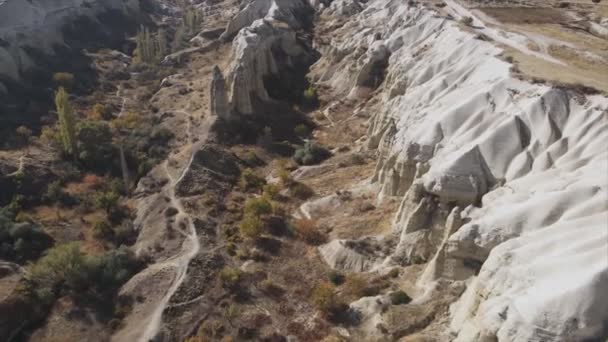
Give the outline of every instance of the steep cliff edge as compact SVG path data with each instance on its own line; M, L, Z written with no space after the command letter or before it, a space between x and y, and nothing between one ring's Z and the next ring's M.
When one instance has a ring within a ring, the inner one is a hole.
M340 96L377 98L365 110L372 114L366 148L378 151L378 164L372 183L380 188L380 199L397 196L404 199L394 222L394 234L379 239L396 246L379 268L430 261L418 284L431 292L436 281L468 281L469 285L461 300L453 307L450 335L458 341L582 340L606 337L607 297L602 289L608 285L607 182L608 99L601 95L585 95L573 88L533 84L515 78L510 74L511 64L500 58L506 45L487 36L486 27L475 25L472 29L453 20L471 14L455 2L448 0L445 10L433 10L412 2L394 1L369 1L363 8L353 11L326 10L325 19L332 35L331 42L319 47L324 57L312 68L315 81L330 87ZM510 48L526 44L516 42ZM338 2L331 7L345 6ZM477 28L485 34L475 34Z

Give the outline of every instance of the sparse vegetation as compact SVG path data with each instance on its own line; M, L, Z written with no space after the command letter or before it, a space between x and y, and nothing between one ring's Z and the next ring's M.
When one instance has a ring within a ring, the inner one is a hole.
M411 300L411 298L403 291L402 290L398 290L391 293L390 294L390 299L392 304L395 305L408 304Z
M327 282L323 282L315 286L310 295L311 302L314 306L319 311L326 316L332 316L336 314L341 308L343 304L339 299L333 286Z
M243 273L239 269L230 267L226 267L221 270L219 274L219 278L222 284L226 288L231 289L235 289L239 286L242 279Z
M468 26L471 26L473 22L473 18L469 16L463 16L460 20L461 23Z
M259 217L253 216L245 216L239 224L239 229L242 236L251 239L255 239L259 238L264 231L264 223Z
M320 231L317 225L316 221L309 219L299 219L294 222L293 227L299 237L308 244L315 245L323 244L326 240L326 236L322 233Z
M319 163L330 156L330 152L312 141L308 141L301 148L297 149L293 157L296 162L301 165L311 165Z
M83 121L77 125L78 154L79 160L87 169L98 170L103 170L108 168L112 163L113 159L116 154L114 145L112 143L112 133L109 126L103 122Z
M328 274L328 280L333 284L337 286L338 286L344 283L345 278L344 275L337 271L333 270L331 270Z
M51 246L53 242L52 238L48 235L35 223L25 221L17 223L11 219L5 210L0 210L0 258L10 260L23 261L37 258L42 252Z
M306 106L310 107L314 107L318 106L319 103L318 96L316 88L312 85L310 85L304 90L303 95L303 104Z
M243 189L247 191L253 191L251 190L259 191L266 183L264 179L254 174L253 170L247 168L242 171L239 183L239 186Z

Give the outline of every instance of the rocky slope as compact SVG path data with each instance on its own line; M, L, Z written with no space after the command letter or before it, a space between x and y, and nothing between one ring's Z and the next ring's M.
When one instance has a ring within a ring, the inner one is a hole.
M527 83L511 77L510 64L499 57L502 51L495 43L466 29L451 17L418 4L399 1L370 1L355 12L348 10L325 11L325 21L345 24L332 31L332 40L320 49L324 57L312 68L315 81L352 98L373 95L378 101L366 108L372 115L366 148L378 151L378 166L371 183L379 188L379 199L396 196L404 199L394 222L394 233L377 238L378 243L395 246L385 259L367 264L369 270L429 261L419 283L421 288L432 292L436 283L467 281L467 290L453 307L448 338L460 341L578 341L607 337L607 298L603 290L608 285L607 182L608 99L601 95L585 95L571 89ZM449 0L447 10L456 16L470 14L456 3ZM327 253L330 264L350 264L330 259L358 253L352 251ZM349 1L333 2L332 7L348 6Z

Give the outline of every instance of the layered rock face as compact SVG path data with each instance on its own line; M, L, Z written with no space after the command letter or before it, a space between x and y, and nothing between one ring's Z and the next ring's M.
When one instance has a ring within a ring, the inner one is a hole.
M298 37L296 31L307 26L312 9L306 1L260 0L254 0L247 5L228 25L222 37L224 39L231 37L237 32L233 42L233 61L228 72L229 108L230 113L251 114L255 112L254 106L256 102L270 102L274 100L270 94L265 80L272 79L274 87L281 88L283 82L282 77L298 78L294 74L305 72L308 66L314 62L314 56Z
M372 114L367 147L378 151L379 163L372 181L380 188L380 197L401 196L403 201L394 225L397 246L384 264L410 264L420 258L430 262L420 282L422 288L439 279L471 281L468 289L453 309L450 332L456 341L571 341L606 337L608 316L608 202L608 121L608 99L602 95L587 96L565 89L527 83L509 76L511 65L498 57L501 49L462 30L457 23L421 6L398 0L371 0L355 14L352 9L328 8L324 15L328 17L351 16L323 52L323 57L312 69L317 82L330 86L340 94L359 97L374 91L381 101L368 109Z

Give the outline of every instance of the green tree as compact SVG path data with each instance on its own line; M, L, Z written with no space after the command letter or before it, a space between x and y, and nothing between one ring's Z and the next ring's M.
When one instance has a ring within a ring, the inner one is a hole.
M63 87L60 87L55 95L55 104L59 119L59 132L63 150L66 154L75 158L77 154L76 127L76 118L72 107L69 101L69 96Z
M115 151L115 147L112 143L112 133L109 125L103 122L87 121L83 121L78 124L77 129L77 135L79 155L78 154L80 160L86 167L94 169L100 169L105 168L111 164L111 161Z

